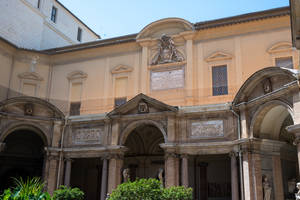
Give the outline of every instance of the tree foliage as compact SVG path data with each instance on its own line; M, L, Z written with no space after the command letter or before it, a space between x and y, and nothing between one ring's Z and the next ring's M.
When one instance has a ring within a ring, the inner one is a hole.
M192 200L192 189L181 186L167 188L163 188L160 181L159 181L155 179L139 179L133 182L129 181L125 183L121 184L112 192L108 198L108 200Z
M84 198L84 193L78 188L72 188L61 185L58 190L54 191L53 198L53 200L83 200Z

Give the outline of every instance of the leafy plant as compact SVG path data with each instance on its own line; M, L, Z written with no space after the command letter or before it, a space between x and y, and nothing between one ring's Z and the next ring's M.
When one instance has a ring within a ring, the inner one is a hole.
M59 188L60 189L55 190L53 196L53 200L83 200L84 198L84 193L78 188L72 188L61 185Z
M33 178L28 178L25 180L21 179L23 178L15 179L14 178L15 187L5 190L3 194L0 196L0 200L51 200L50 196L47 192L43 192L44 184L39 178L35 177Z
M168 188L164 189L163 198L165 200L192 200L193 196L192 195L192 188L186 188L182 186L175 186Z
M161 182L155 179L139 179L133 182L129 181L125 183L121 184L114 190L113 191L108 198L108 200L192 200L192 189L190 188L186 188L182 186L166 188L161 187Z

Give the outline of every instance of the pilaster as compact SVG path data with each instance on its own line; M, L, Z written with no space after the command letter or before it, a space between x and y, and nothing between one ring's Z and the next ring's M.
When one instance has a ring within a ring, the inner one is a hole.
M165 185L167 188L173 186L178 186L179 184L179 158L177 154L173 153L166 153L165 156Z
M113 155L112 154L109 160L109 164L108 181L108 191L109 195L114 189L116 189L119 184L121 184L121 169L123 165L123 155L117 154Z

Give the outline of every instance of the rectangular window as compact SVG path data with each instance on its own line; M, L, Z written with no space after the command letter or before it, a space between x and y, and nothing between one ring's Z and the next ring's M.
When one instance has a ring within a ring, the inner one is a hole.
M292 56L287 57L275 58L275 62L276 66L288 68L293 69L293 60Z
M80 28L78 28L77 37L77 39L80 43L82 39L82 29Z
M73 83L71 86L70 103L70 116L76 115L80 115L81 101L81 97L82 83Z
M37 8L41 8L40 7L41 0L38 0L37 4Z
M121 105L126 103L127 102L127 98L125 97L121 97L123 98L115 98L115 100L114 104L116 104L113 106L117 107Z
M228 89L227 72L227 65L221 65L223 66L218 66L212 67L212 74L213 92L213 96L224 95L228 94Z
M57 8L53 6L52 8L51 17L51 22L52 20L55 24L56 23L57 13Z

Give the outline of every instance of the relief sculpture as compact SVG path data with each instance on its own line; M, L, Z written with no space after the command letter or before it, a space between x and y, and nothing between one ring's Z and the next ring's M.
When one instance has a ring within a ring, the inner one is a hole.
M73 133L73 143L76 144L99 144L102 142L100 141L101 137L102 129L100 128L79 128L81 129L76 129Z
M223 121L221 120L213 120L209 121L203 121L193 122L191 126L191 138L200 138L217 137L222 137L224 136L223 127Z
M183 58L179 53L174 44L174 42L170 36L163 34L159 40L158 48L158 52L152 61L152 65L162 64L167 63L175 62L179 62L183 61Z

